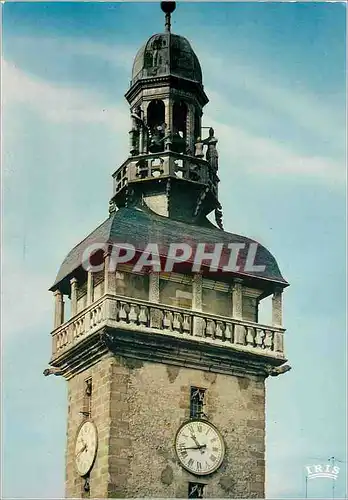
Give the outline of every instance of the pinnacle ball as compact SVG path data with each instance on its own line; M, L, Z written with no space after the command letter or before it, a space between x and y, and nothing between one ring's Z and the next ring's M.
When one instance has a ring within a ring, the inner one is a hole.
M174 11L176 7L176 2L168 1L162 1L161 3L161 7L162 11L166 13L170 13L174 12Z

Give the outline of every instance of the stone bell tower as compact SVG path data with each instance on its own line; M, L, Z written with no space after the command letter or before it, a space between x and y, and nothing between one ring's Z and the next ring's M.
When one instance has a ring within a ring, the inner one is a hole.
M176 3L162 2L165 18L165 32L151 37L139 51L134 61L131 85L125 96L130 105L131 125L129 158L114 172L114 192L109 204L109 217L66 256L51 289L55 298L55 313L50 366L44 373L64 376L68 385L68 415L66 461L66 496L70 498L262 498L264 494L265 466L265 379L288 370L283 348L282 291L288 284L281 275L276 261L267 249L253 240L223 230L221 206L218 200L218 156L214 129L202 134L201 117L208 99L204 91L200 63L186 38L171 33L171 16ZM161 267L174 245L190 245L193 254L177 261L175 267ZM258 323L259 304L269 296L273 296L271 317L267 325ZM156 246L160 269L150 264L138 266L143 253ZM127 261L119 252L116 260L114 249L127 246L135 251ZM235 264L231 267L229 254L222 250L240 249ZM215 211L216 226L206 218ZM222 251L219 259L212 256L217 247ZM253 265L248 261L253 247Z

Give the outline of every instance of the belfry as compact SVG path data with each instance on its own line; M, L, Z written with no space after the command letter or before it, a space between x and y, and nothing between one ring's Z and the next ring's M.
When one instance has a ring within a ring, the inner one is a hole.
M207 102L200 63L188 40L171 32L171 16L175 8L175 2L162 2L165 19L165 32L152 36L139 50L134 60L130 87L125 95L130 107L129 156L113 175L113 195L109 203L109 214L105 221L69 252L62 264L51 290L56 298L50 367L43 373L64 376L68 385L68 410L66 464L66 497L73 498L264 498L265 468L265 379L289 371L284 352L284 330L282 322L282 291L288 284L281 275L275 259L267 249L251 239L224 231L222 223L222 208L218 198L219 162L215 130L202 127L203 109ZM133 265L140 255L149 254L155 246L158 250L157 263L164 262L173 249L181 246L189 247L193 254L177 258L175 267L158 269L148 261L142 266ZM258 323L259 304L272 296L272 316L268 324ZM238 249L234 268L226 266L228 259L222 249ZM118 250L116 262L114 248L125 250L129 247L135 251L127 261ZM250 248L254 249L253 266L249 264ZM213 256L217 246L220 250L219 259ZM207 218L215 214L215 225ZM200 267L195 259L200 251Z

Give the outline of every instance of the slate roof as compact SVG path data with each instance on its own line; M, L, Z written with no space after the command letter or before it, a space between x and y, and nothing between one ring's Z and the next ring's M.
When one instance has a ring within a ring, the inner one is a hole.
M132 81L133 85L138 79L167 75L173 75L191 80L202 84L202 71L199 61L188 40L182 36L169 32L152 35L149 39L139 50L134 60L132 72ZM156 69L155 74L152 59L157 49L159 55L158 62L155 67Z
M148 243L158 243L160 255L166 255L169 243L189 243L195 248L198 243L212 244L223 243L225 248L230 243L246 243L246 249L240 251L237 263L242 269L247 255L248 244L258 242L254 240L218 229L206 219L206 226L199 226L160 216L149 210L135 207L129 208L124 207L115 212L80 243L72 249L62 263L54 283L50 290L54 291L58 288L66 290L70 279L82 263L84 251L93 243L126 243L134 245L140 251L144 249ZM282 287L289 285L282 276L276 261L270 252L258 243L255 262L256 265L264 265L266 269L262 272L244 272L232 273L233 276L248 277L254 279L271 282ZM229 250L227 253L223 253L220 262L220 267L228 264ZM205 248L209 252L209 245Z

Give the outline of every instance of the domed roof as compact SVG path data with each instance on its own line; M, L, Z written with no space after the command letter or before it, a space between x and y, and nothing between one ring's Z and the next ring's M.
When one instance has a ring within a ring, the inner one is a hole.
M155 34L144 44L138 52L133 63L132 78L132 85L140 79L166 75L172 75L194 81L202 84L202 73L199 61L188 40L181 36L168 32L160 34Z

